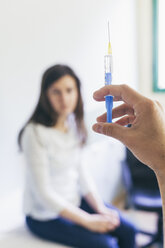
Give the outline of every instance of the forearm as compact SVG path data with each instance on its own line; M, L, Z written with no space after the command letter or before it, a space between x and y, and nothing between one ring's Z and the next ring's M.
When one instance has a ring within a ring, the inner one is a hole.
M164 229L163 227L164 233L164 241L165 239L165 169L164 172L161 173L161 175L157 174L157 177L159 185L161 196L162 200L163 216L163 225Z
M84 196L85 199L88 203L96 212L97 213L101 213L102 209L104 208L104 204L102 199L100 197L97 192L90 192Z
M60 212L60 216L69 220L75 223L84 227L86 227L87 221L89 218L90 216L91 215L81 209L77 207L70 205L69 206L65 208Z

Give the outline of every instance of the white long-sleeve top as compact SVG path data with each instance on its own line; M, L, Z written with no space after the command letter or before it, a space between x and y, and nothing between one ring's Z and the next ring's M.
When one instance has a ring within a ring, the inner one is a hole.
M22 136L22 145L26 163L25 176L24 204L24 213L31 216L36 219L41 220L56 218L63 209L66 209L68 204L72 204L77 207L80 205L81 195L85 195L89 192L95 191L95 186L92 181L81 162L81 150L78 137L72 128L66 133L57 130L57 129L39 124L30 123L26 127Z

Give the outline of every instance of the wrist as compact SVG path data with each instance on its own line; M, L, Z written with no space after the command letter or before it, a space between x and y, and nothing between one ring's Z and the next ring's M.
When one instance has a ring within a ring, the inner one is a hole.
M104 204L100 204L97 208L97 210L96 210L98 214L104 214L106 211L106 206Z
M155 172L159 186L161 193L162 191L164 195L165 191L165 182L164 184L165 176L165 167L163 170L162 168L159 172L159 170Z
M87 227L88 225L89 220L91 215L89 213L85 212L84 212L81 219L80 224L81 225L84 227Z

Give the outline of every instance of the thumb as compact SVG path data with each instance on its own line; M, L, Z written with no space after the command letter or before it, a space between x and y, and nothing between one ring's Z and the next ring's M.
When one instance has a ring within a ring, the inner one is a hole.
M124 143L125 143L124 140L125 142L126 133L128 129L129 128L127 128L115 123L106 123L100 122L95 124L94 124L92 128L95 132L103 134L114 138L119 140Z

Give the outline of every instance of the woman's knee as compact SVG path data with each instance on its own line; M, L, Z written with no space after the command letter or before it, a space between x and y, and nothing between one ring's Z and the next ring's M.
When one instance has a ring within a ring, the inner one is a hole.
M125 231L126 232L130 235L135 236L137 232L137 229L134 224L126 220L123 220L122 223L123 227Z
M137 234L137 229L134 224L127 220L128 219L121 218L121 222L119 227L116 231L115 233L116 235L119 239L119 243L122 242L124 242L132 245L127 246L129 247L134 247L136 234Z
M111 236L108 236L108 234L105 238L104 236L100 242L100 247L99 245L96 247L105 248L119 248L118 244L117 239Z

